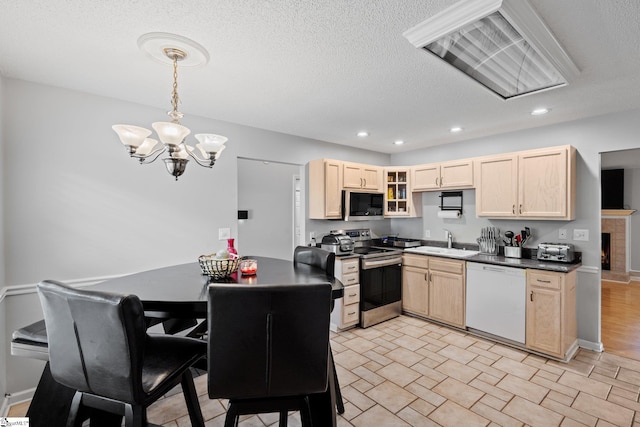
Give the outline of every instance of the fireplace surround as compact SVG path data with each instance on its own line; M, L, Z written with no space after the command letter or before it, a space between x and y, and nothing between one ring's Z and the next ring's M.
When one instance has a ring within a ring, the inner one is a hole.
M630 282L629 236L629 218L636 210L603 210L601 215L602 251L602 279L617 281L628 283Z

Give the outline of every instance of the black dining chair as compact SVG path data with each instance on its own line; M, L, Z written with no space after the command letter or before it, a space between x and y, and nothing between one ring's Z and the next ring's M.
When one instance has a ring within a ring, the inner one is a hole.
M335 253L317 247L307 246L297 246L294 250L294 258L293 256L294 266L301 264L305 264L321 268L331 277L334 277L335 271Z
M308 246L297 246L294 250L294 267L298 264L305 264L317 267L322 268L329 277L334 277L335 273L335 253L321 248ZM336 369L332 353L330 356L333 367L333 380L335 385L337 412L342 415L345 411ZM333 311L334 305L332 300L331 311Z
M239 415L278 412L280 416L279 426L287 426L288 411L300 411L302 426L311 426L310 395L327 392L329 365L329 330L331 294L331 285L327 283L298 285L255 285L209 284L208 315L208 397L229 399L225 427L237 426Z
M114 414L121 419L124 415L126 427L147 426L146 409L175 386L181 383L192 426L205 426L190 370L192 365L206 356L206 342L196 339L159 334L147 334L143 306L136 295L122 295L97 291L75 289L58 282L48 280L39 283L37 287L44 314L48 341L50 371L55 381L76 391L69 412L67 426L81 426L84 420L97 410Z

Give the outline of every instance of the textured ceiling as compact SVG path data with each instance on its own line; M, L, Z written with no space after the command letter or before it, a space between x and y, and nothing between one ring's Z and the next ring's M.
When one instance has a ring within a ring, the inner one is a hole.
M171 69L146 57L137 47L137 37L149 32L169 32L190 38L206 47L212 59L205 67L180 69L180 96L186 125L191 114L387 153L411 150L456 141L640 107L640 0L530 0L535 8L582 72L569 86L508 101L504 101L434 57L412 46L401 33L452 4L457 0L270 0L93 0L0 0L0 72L6 77L52 85L120 99L170 110ZM540 105L553 109L547 116L531 117L529 112ZM450 134L448 129L455 124L464 128L460 134ZM364 128L371 136L361 140L354 134ZM391 145L396 138L408 142L403 146Z

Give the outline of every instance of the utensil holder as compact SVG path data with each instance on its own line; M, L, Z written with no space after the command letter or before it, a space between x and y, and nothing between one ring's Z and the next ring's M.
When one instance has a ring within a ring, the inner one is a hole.
M508 246L504 246L504 255L505 257L514 258L521 258L521 247Z

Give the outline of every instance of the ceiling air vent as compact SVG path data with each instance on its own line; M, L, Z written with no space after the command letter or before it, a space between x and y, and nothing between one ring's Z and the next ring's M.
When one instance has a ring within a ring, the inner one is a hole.
M402 34L414 45L437 56L483 85L506 100L512 98L567 85L569 81L579 74L579 70L551 33L548 28L526 0L463 0L408 30Z

